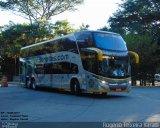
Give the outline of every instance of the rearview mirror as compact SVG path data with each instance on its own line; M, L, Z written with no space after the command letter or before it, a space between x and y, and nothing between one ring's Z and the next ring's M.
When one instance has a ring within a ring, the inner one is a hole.
M130 51L129 52L129 53L132 65L133 64L139 64L139 56L136 52Z

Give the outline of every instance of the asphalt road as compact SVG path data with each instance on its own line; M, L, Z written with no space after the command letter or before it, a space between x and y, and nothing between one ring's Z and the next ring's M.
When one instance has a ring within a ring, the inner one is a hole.
M0 104L1 122L6 120L4 119L10 120L16 120L24 122L160 122L160 87L154 88L133 88L131 93L113 93L106 96L97 95L89 94L84 94L79 97L72 95L68 92L61 92L50 89L46 89L34 90L24 88L20 86L15 85L11 85L5 88L3 87L0 88ZM12 119L9 117L13 117Z

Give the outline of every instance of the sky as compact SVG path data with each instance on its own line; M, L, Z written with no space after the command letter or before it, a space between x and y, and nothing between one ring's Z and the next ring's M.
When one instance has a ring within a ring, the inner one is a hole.
M87 24L90 26L89 29L94 30L101 28L108 25L107 22L108 18L118 9L118 4L122 3L121 2L121 0L84 0L84 3L81 5L77 6L77 10L75 11L68 11L53 17L51 21L53 23L54 23L59 20L63 20L67 19L73 26L75 28L77 28L82 25L82 23L86 25ZM26 20L19 16L15 15L11 12L1 11L0 14L0 26L5 25L9 23L9 21L13 21L15 23L21 23L28 22L30 21Z

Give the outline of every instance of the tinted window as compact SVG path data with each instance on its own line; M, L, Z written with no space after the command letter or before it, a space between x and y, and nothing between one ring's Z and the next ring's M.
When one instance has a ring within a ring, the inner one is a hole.
M96 45L98 48L111 50L122 51L126 51L127 49L126 44L122 37L119 35L110 34L104 33L94 33L94 37Z
M44 66L45 70L45 74L62 74L62 65L59 63L55 63L53 64L45 64L45 68Z
M83 51L82 53L81 51L81 56L83 67L84 69L88 71L93 73L97 73L98 71L98 67L97 54L93 52L87 52Z
M22 56L20 57L27 57L29 53L29 49L24 49L22 50L20 55Z
M67 38L63 38L60 43L61 52L62 51L68 51L76 53L78 53L78 52L75 40L73 36Z
M67 62L62 62L58 63L55 63L45 64L44 69L45 74L77 74L78 72L78 66L75 64Z
M36 64L35 73L38 74L44 74L44 65L42 64L38 64L37 66Z
M73 53L78 53L77 46L76 47L76 42L73 36L71 36L69 37L63 38L55 40L42 44L38 45L28 48L22 50L21 52L21 56L23 57L36 56L46 54L57 52L66 51L75 52Z
M93 42L92 34L89 32L78 32L80 33L75 33L75 35L78 45L80 49L83 48L92 47L94 45Z

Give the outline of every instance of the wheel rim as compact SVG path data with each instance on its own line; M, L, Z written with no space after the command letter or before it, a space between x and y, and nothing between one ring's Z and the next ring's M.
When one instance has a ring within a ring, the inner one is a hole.
M75 81L74 83L74 93L78 92L77 91L77 86Z
M78 81L75 81L75 87L74 85L75 89L75 95L80 95L81 92L80 89Z
M33 89L36 89L35 81L33 81L32 86Z
M78 91L77 87L78 88L77 86L77 82L75 80L74 87L74 92L77 93L77 89Z

